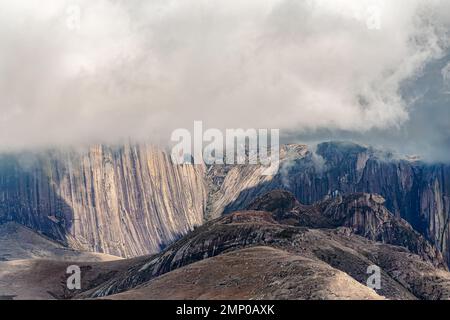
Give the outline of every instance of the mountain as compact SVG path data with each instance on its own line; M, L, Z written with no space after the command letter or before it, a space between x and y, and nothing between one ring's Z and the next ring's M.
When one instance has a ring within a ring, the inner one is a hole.
M305 299L323 300L338 299L379 300L383 298L372 290L358 282L345 273L331 267L323 262L302 257L282 250L269 247L253 247L246 249L242 249L197 262L163 275L137 288L105 298L117 300L144 299L249 299L257 300L262 299ZM304 275L316 275L309 277ZM285 276L280 275L284 272Z
M292 196L288 196L287 204L275 192L268 195L270 206L277 208L274 212L262 211L238 211L207 223L159 254L130 268L122 275L86 292L83 296L102 297L127 291L134 288L148 285L153 287L153 281L163 275L200 261L223 254L260 246L271 247L299 257L312 260L345 273L360 283L365 284L368 266L377 265L383 270L382 279L383 287L376 293L390 299L411 299L416 298L429 299L449 297L450 283L449 273L440 254L430 256L419 248L428 248L432 252L438 252L404 221L398 220L391 214L386 218L386 224L399 224L392 239L403 238L403 231L411 236L405 238L405 244L413 249L390 245L391 240L387 238L384 244L359 236L359 230L348 226L343 220L331 218L335 224L335 228L323 228L323 226L304 226L302 218L305 214L297 207L291 208ZM375 215L380 209L376 201L361 200L366 202L366 206L362 206L359 212L353 212L352 217ZM335 206L335 210L340 216L348 215L346 208L354 202L354 198L350 197L343 200L344 206ZM320 272L305 274L309 277L320 277ZM326 219L330 217L327 212L316 212ZM369 200L371 195L354 195ZM234 262L247 265L245 259ZM289 272L285 272L286 277L294 276ZM280 212L279 207L287 208ZM258 206L259 201L251 206ZM319 203L316 208L323 207ZM296 298L295 294L290 298Z
M384 206L398 218L402 218L440 250L449 265L450 261L449 201L450 165L430 164L360 145L342 142L327 142L312 148L302 145L282 145L280 171L276 176L262 176L263 167L251 165L215 165L209 166L173 165L167 153L152 146L128 144L118 147L98 145L89 148L56 150L0 155L0 223L15 222L38 232L71 248L105 253L125 257L131 257L156 253L205 222L245 208L257 198L271 191L280 189L290 191L302 204L311 205L323 200L356 193L377 194L385 199Z
M310 204L338 195L346 195L354 193L378 194L384 198L386 208L398 217L407 220L414 229L423 235L443 252L447 262L450 263L450 231L448 227L450 214L450 165L425 163L418 160L398 157L393 154L356 144L343 142L329 142L320 144L315 149L302 145L287 145L282 147L280 172L275 176L268 177L260 175L261 168L257 166L233 166L222 172L221 179L214 179L218 183L214 186L212 195L213 203L208 206L210 216L217 217L224 213L228 213L245 208L256 198L272 190L282 189L292 192L301 203ZM208 173L214 173L219 169L209 168Z
M283 191L274 191L256 200L250 206L260 209L237 211L206 223L166 248L158 254L120 261L80 263L83 273L82 291L68 292L63 285L68 262L44 261L25 271L16 273L16 277L44 273L45 288L54 298L148 299L198 299L416 299L450 299L450 274L441 256L430 254L438 251L422 237L406 222L395 217L381 205L379 196L364 194L351 195L330 203L318 203L311 206L303 205L290 194ZM369 276L368 269L371 265L380 267L381 287L375 291L365 286ZM28 278L28 282L19 284L24 295L28 290L34 290L43 282L41 277ZM375 216L374 224L363 230L374 232L362 232L360 219L364 217ZM373 241L375 231L392 236ZM348 209L356 200L361 206L349 213ZM405 247L389 244L398 242L401 238ZM43 270L51 270L51 277ZM264 207L272 212L262 211ZM428 247L428 253L421 250ZM378 219L384 219L382 224Z
M370 240L403 247L414 253L419 255L425 260L440 268L447 268L446 264L440 251L417 232L405 220L396 217L384 207L385 200L381 196L372 194L351 194L344 196L338 196L310 205L301 205L292 194L286 191L276 190L256 199L247 209L272 212L278 221L305 227L319 229L329 229L343 227L352 234L359 235Z
M127 257L159 252L163 246L171 243L197 226L203 223L203 215L206 193L203 181L203 168L194 166L174 166L164 152L150 146L129 144L121 147L98 146L82 149L52 150L32 153L4 154L0 156L0 223L15 222L37 231L72 248Z

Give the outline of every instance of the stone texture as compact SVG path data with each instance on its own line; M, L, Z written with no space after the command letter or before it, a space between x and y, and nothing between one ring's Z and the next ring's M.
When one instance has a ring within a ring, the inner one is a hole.
M140 287L115 295L109 296L105 299L128 300L132 299L147 300L175 299L184 300L188 299L253 300L377 300L384 299L371 289L361 284L346 274L320 261L309 259L281 250L268 247L256 247L240 250L201 261L176 270L155 279Z
M450 263L449 199L450 189L450 165L430 164L397 158L390 154L355 144L331 142L321 144L314 150L302 145L284 145L280 153L282 160L279 174L272 176L261 176L262 168L248 165L224 166L174 166L164 152L150 146L128 144L121 147L96 146L77 150L59 150L21 154L4 154L0 156L0 222L14 221L29 227L72 247L128 257L157 252L202 222L246 207L256 198L272 190L282 189L291 191L302 204L309 205L327 198L354 193L380 194L384 199L387 209L408 222L442 251L448 263Z
M38 259L0 262L0 298L23 299L27 298L38 299L100 298L107 299L163 299L170 298L191 299L195 298L214 299L379 299L423 299L430 300L450 298L450 275L445 266L437 266L428 255L412 252L417 247L409 245L424 240L414 232L407 234L405 245L411 249L370 240L374 235L363 230L388 230L390 237L379 239L388 243L393 239L403 239L402 228L411 228L405 223L393 229L389 228L398 221L387 210L382 208L382 199L374 195L358 194L329 200L310 206L301 205L292 195L284 191L276 191L257 199L253 205L267 208L274 211L239 211L206 223L168 247L158 254L125 260L105 262L77 262L83 273L81 291L67 291L65 284L67 266L74 263L69 261ZM367 268L374 265L381 267L381 289L374 291L365 287L368 277ZM375 216L366 228L361 217ZM324 229L320 224L324 221L335 225ZM311 215L306 226L302 217L306 215ZM315 220L316 215L323 215L324 220ZM350 208L356 202L358 210ZM358 233L364 234L367 238L361 237Z
M348 234L355 234L374 241L404 247L410 251L421 256L425 260L439 268L448 269L440 251L420 234L413 229L411 225L404 220L396 217L384 207L385 200L380 195L366 194L351 194L343 196L338 196L310 205L301 205L290 192L277 190L256 199L248 208L254 210L270 211L279 222L312 228L340 228L341 232Z
M136 256L159 251L166 245L171 243L197 226L203 223L203 215L206 202L203 166L174 166L164 152L149 146L128 144L121 147L94 146L87 149L73 150L59 150L26 154L2 155L0 159L0 222L14 221L29 227L74 248L112 254L125 257Z
M265 267L258 268L260 274L272 280L277 273L281 274L279 281L291 284L276 294L273 298L293 299L298 298L309 299L320 298L320 292L330 292L330 287L324 285L323 280L334 278L339 270L365 286L368 277L367 270L368 266L377 265L382 269L382 287L376 294L391 299L450 299L450 275L445 267L438 268L425 256L415 255L406 248L379 243L359 236L344 227L337 227L333 229L318 229L302 226L297 214L293 211L291 219L286 214L280 222L277 214L263 211L239 211L207 223L158 254L134 264L124 272L96 287L82 293L76 298L103 297L123 293L123 298L139 297L145 292L154 292L149 295L154 297L160 291L163 298L169 292L180 297L194 295L198 291L192 283L184 282L184 286L172 286L174 279L179 279L180 274L191 274L198 268L205 271L205 280L209 277L208 285L199 279L205 289L204 294L218 294L213 285L223 282L226 272L212 272L208 267L221 269L214 257L221 258L225 264L240 266L240 271L230 272L243 283L242 296L246 298L247 289L251 287L244 284L248 281L256 283L256 287L261 289L260 294L264 296L264 290L269 290L245 271L250 268L242 256L242 249L269 247L276 250L272 253L276 255L281 251L286 255L303 261L306 273L298 274L298 269L284 259L273 259L269 256L249 259L257 264L266 259L268 274L264 273ZM301 296L295 288L297 284L304 287L308 294ZM317 280L317 287L309 292L308 285L311 279ZM349 287L342 286L343 292L336 294L341 296L349 289L357 288L346 281ZM310 271L306 266L312 262L318 268ZM271 264L278 260L278 268L274 268ZM191 280L195 280L195 274L192 274ZM275 295L277 286L272 290ZM418 240L413 237L412 242Z
M221 199L211 206L212 210L211 216L217 217L224 213L228 213L245 208L256 198L272 190L281 189L291 191L302 204L311 204L338 195L344 195L354 193L367 193L381 195L385 200L385 206L398 217L404 218L408 222L442 251L448 263L450 263L450 231L448 227L450 214L450 165L430 164L398 158L391 154L355 144L349 143L332 142L319 144L315 150L301 145L285 145L281 153L282 158L280 172L274 177L261 177L257 167L250 168L241 166L236 166L228 169L228 173L222 179L222 184L216 187L213 197Z

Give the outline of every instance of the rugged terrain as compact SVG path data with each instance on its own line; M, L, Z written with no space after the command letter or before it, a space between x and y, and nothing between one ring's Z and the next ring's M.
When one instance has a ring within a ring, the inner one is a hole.
M152 146L128 144L120 147L98 146L85 148L0 155L0 223L17 222L74 248L128 257L156 253L203 222L237 210L243 209L256 198L272 190L282 189L292 192L301 203L312 204L337 194L343 195L360 192L379 194L385 199L386 208L406 221L440 249L449 264L450 258L448 243L450 236L449 225L450 197L450 165L429 164L352 143L328 142L313 148L302 145L286 145L281 148L281 168L276 176L262 176L262 167L247 165L209 166L173 165L168 154Z
M122 147L97 146L84 149L56 150L41 152L1 155L0 160L0 223L16 222L39 232L72 248L129 257L158 252L165 246L202 223L205 200L205 193L202 167L172 165L168 157L164 152L150 146L129 144Z
M345 273L331 267L327 264L320 261L306 258L281 250L270 247L253 247L239 250L194 263L163 275L134 289L107 297L107 299L247 299L345 299L378 300L383 298L372 290L353 279Z
M0 159L0 298L105 298L109 299L150 298L311 299L445 299L449 298L448 202L449 166L423 163L415 159L402 158L367 147L346 143L323 143L314 148L298 145L282 146L280 172L274 176L261 175L263 168L256 165L174 166L165 152L149 146L129 144L121 147L96 146L91 148L2 155ZM79 264L83 271L83 289L79 292L69 292L65 285L67 265ZM366 287L367 266L381 266L383 287L376 292ZM117 261L118 257L140 257Z
M450 250L448 244L450 237L449 223L450 211L450 165L424 163L415 158L403 157L369 147L343 142L327 142L312 148L302 145L286 145L281 148L281 168L276 176L265 177L260 174L261 168L254 166L233 166L222 169L213 167L208 170L209 181L215 181L212 194L213 204L208 207L210 216L215 217L244 208L257 197L273 190L281 189L291 191L301 203L312 204L334 195L343 195L361 192L381 195L386 200L385 205L388 210L407 221L418 231L439 248L446 258L448 264L450 260Z
M56 287L61 288L65 288L65 282L63 277L61 280L56 276L55 270L65 272L68 266L75 264L109 262L114 265L113 261L118 261L122 260L121 258L105 254L79 251L68 248L60 243L58 243L23 226L15 223L0 224L0 300L5 299L51 299L55 298L52 293Z
M204 298L215 299L450 299L450 274L439 251L406 223L382 207L382 200L379 196L367 194L357 194L309 206L302 205L288 192L274 191L252 202L248 210L236 212L206 223L168 247L159 254L134 259L109 262L87 262L79 263L83 271L83 287L79 292L70 292L65 287L65 271L69 262L39 260L25 270L15 272L16 290L26 297L26 292L40 287L45 277L45 293L33 293L38 297L49 295L54 298L151 299L167 299L171 298L190 299ZM381 288L375 292L366 286L369 265L381 267ZM361 217L371 217L371 225L361 229ZM0 284L12 276L0 277ZM3 288L4 296L14 295ZM44 274L40 277L33 277L29 274Z
M450 276L439 252L428 243L405 222L397 219L390 213L374 230L379 230L397 224L396 232L408 234L403 243L413 249L390 245L397 241L395 235L381 243L357 235L360 231L356 225L351 226L339 219L330 218L335 227L327 228L314 224L330 219L327 214L316 212L320 217L313 217L298 210L297 203L289 193L276 191L250 205L258 206L266 201L270 204L265 209L275 208L274 212L264 211L239 211L207 223L160 253L132 267L125 273L105 283L82 294L81 297L102 297L127 291L138 287L138 292L147 286L152 287L159 277L199 261L214 264L214 260L207 260L213 257L255 247L269 247L303 259L308 259L335 272L341 271L362 284L366 284L368 266L376 265L382 268L382 288L376 294L391 299L438 299L450 297ZM361 206L349 214L346 207L354 202L355 198L345 198L338 204L330 205L340 214L348 217L347 221L354 221L360 215L376 215L379 209L377 201L366 194L354 195ZM291 298L301 298L300 294L296 290L296 272L282 271L278 268L269 269L266 274L280 274L280 281L290 282L290 290L280 292L280 296L272 296L272 298L286 298L291 294ZM329 278L323 274L307 271L302 277L313 277L319 283ZM238 259L235 263L240 264L243 269L248 267L246 259ZM212 276L211 291L218 285ZM309 222L305 226L303 218L306 214ZM344 292L330 293L330 297L335 294L344 296ZM205 267L205 274L213 272ZM168 282L174 276L167 275ZM244 281L244 275L236 283ZM195 288L195 282L190 285Z

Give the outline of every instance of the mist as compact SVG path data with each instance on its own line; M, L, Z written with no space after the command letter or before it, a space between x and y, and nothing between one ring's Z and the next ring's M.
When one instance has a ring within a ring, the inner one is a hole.
M450 138L448 126L442 116L447 114L449 85L448 33L450 22L450 1L426 0L333 0L299 1L289 0L165 1L49 0L37 3L24 0L1 0L0 8L0 149L4 150L98 143L119 143L128 139L167 143L174 128L192 128L194 120L201 120L208 128L275 128L296 140L343 137L392 147L403 146L408 153L422 152L435 155L445 142L448 146L437 159L450 161ZM416 130L426 123L438 123L429 130Z

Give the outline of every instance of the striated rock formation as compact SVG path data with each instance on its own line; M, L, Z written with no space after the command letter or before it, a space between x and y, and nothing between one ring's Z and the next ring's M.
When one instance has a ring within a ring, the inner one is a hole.
M106 297L126 299L149 294L149 298L162 298L172 296L183 298L202 297L231 298L235 297L250 298L316 299L324 297L356 298L367 295L374 299L380 296L392 299L450 299L450 275L442 264L440 269L434 266L429 256L414 254L406 248L379 243L356 235L352 228L340 227L327 229L304 227L300 218L303 214L294 207L291 213L285 212L281 218L279 214L262 211L240 211L209 222L169 247L159 254L140 261L109 280L78 295L77 298L96 297ZM378 265L382 271L382 288L376 292L379 296L372 294L351 282L349 276L364 286L368 278L367 267ZM334 279L346 283L340 290L333 286ZM415 233L408 241L412 243L423 240ZM371 208L361 208L361 215L370 215ZM255 251L264 256L254 256ZM280 199L278 194L271 198ZM187 276L190 281L181 280ZM271 288L270 283L278 283ZM264 279L258 278L254 271ZM302 268L295 261L301 262ZM223 266L229 266L226 271Z
M217 165L209 166L206 176L208 184L209 195L207 216L212 219L220 217L222 214L227 213L244 208L257 197L272 190L281 189L283 185L287 184L287 179L279 174L275 176L266 176L262 174L265 168L255 165L231 165L225 166ZM282 165L281 170L284 172L286 164L290 163L290 159L303 159L310 155L307 147L298 145L288 145L286 146L281 146L280 155Z
M259 167L235 166L228 169L221 179L221 184L215 187L212 197L215 201L211 207L211 217L217 217L224 213L228 213L245 208L256 198L272 190L282 189L290 191L304 204L312 204L327 197L361 192L381 195L385 200L385 206L398 217L404 218L418 231L438 247L444 254L448 263L450 263L450 231L448 227L450 214L450 165L430 164L397 158L390 154L352 143L331 142L319 144L315 151L303 145L289 145L282 147L280 172L276 176L270 177L259 176Z
M143 300L178 299L183 300L187 299L258 300L304 300L308 299L313 300L379 300L384 299L368 287L361 284L343 272L333 268L324 262L306 258L281 250L268 247L255 247L235 251L195 263L166 274L153 280L138 288L105 298L125 300L138 299ZM310 277L304 275L315 275Z
M206 223L157 254L126 260L106 262L77 262L83 272L82 289L76 292L68 291L64 284L67 277L64 270L73 262L49 260L28 260L26 264L15 261L9 262L8 270L0 273L0 296L18 298L28 297L65 299L69 298L142 299L312 299L450 299L450 274L443 265L442 257L425 254L419 250L416 255L413 250L425 247L433 248L405 222L397 219L384 208L380 197L364 194L350 195L339 200L330 200L311 206L302 205L288 192L276 191L257 199L252 205L260 210L239 211ZM369 266L379 266L381 271L381 288L374 291L366 286ZM369 240L378 234L389 234L389 238L380 238L384 243ZM388 244L402 238L407 248ZM368 227L364 228L361 217L373 217ZM264 207L274 212L261 211ZM329 224L323 229L322 222ZM367 238L357 235L364 234Z
M342 232L359 235L370 240L407 248L412 252L419 255L425 260L440 268L447 269L446 264L439 250L417 232L405 220L396 217L384 207L385 200L378 195L368 194L351 194L344 196L339 196L309 206L300 204L291 193L286 191L276 190L256 199L248 208L252 210L270 211L279 222L312 228L340 228Z
M174 241L202 223L206 199L203 168L199 166L173 166L166 154L155 148L143 145L126 145L118 148L101 146L78 150L64 150L0 156L0 223L11 221L19 223L74 248L112 254L127 257L159 252L162 247Z
M142 145L127 145L120 147L99 146L77 150L57 150L45 152L0 155L0 223L11 221L17 222L71 247L128 257L157 252L206 220L217 218L224 214L247 208L256 198L272 190L283 189L292 192L301 203L309 205L325 199L355 193L380 194L385 200L385 206L397 217L402 217L442 251L448 263L450 263L449 199L450 177L450 166L429 164L403 159L356 144L335 142L319 144L315 150L301 145L288 145L281 147L281 170L276 176L264 176L260 167L251 165L203 166L174 166L165 153L153 147Z

